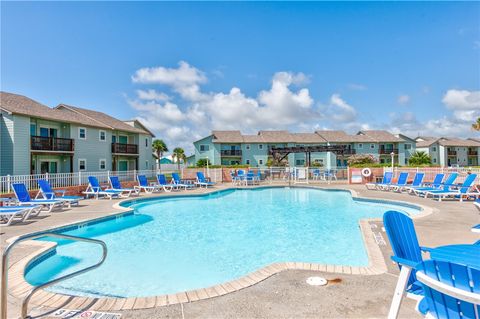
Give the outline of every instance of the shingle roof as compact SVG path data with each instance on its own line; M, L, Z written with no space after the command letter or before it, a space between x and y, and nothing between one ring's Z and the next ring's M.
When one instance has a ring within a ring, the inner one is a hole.
M136 128L124 122L114 118L104 113L72 106L64 104L60 104L54 109L67 114L80 114L97 122L111 129L119 130L129 132L144 134L151 134L143 129Z
M243 142L243 138L240 131L226 131L216 130L211 132L214 138L213 137L213 142L220 143L241 143Z
M342 143L361 142L373 142L373 139L367 136L361 135L348 135L346 132L337 130L322 130L320 131L316 131L315 133L323 138L325 141L330 142Z
M439 144L443 146L453 146L472 147L478 147L480 146L480 142L475 141L473 140L453 138L448 137L448 138L443 137L438 140Z
M0 92L0 108L11 113L51 120L68 123L72 123L95 127L120 130L130 132L145 134L152 134L147 130L140 129L112 117L104 113L61 104L55 108L51 108L40 103L25 96L6 92Z
M326 143L327 141L321 136L315 133L292 133L291 135L293 136L295 144L296 143Z
M22 95L4 92L0 92L0 107L8 112L27 116L70 123L76 123L88 126L107 128L107 126L82 115L72 115L57 111L36 101Z
M362 130L357 133L357 135L362 135L367 136L371 138L376 142L401 142L404 140L400 138L387 131L383 130Z

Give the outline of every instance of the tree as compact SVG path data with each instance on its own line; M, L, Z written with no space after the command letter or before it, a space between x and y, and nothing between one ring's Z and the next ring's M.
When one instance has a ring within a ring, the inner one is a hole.
M160 162L162 157L165 152L168 152L168 149L165 142L161 139L155 139L152 144L152 148L156 154L158 159L158 169L160 166Z
M198 160L196 164L197 167L206 167L208 162L208 166L212 165L211 164L210 160L205 158L202 158Z
M415 151L411 156L409 159L409 164L412 165L427 165L431 164L431 159L430 157L426 152L422 151Z
M476 122L472 124L472 129L478 131L480 131L480 117L478 118L477 118Z
M186 158L185 152L182 148L178 147L174 149L172 154L172 158L175 162L175 158L176 159L178 166L178 170L180 170L180 161L185 162Z

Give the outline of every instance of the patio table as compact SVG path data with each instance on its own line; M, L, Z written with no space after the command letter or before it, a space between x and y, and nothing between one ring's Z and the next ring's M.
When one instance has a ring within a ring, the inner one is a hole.
M466 244L460 244L458 245L452 245L442 246L434 248L430 251L430 255L431 259L451 262L466 265L475 268L480 269L480 245Z

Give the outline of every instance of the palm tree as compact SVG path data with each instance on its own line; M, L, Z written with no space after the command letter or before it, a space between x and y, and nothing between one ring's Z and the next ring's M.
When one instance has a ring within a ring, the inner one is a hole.
M165 152L168 152L168 149L165 142L161 139L157 139L153 141L152 146L152 147L156 154L158 158L158 168L160 168L160 162L162 157Z
M409 159L409 164L412 165L426 165L431 164L431 159L429 155L426 152L422 151L415 151L411 156Z
M473 125L472 123L472 128L473 130L480 131L480 116Z
M175 162L175 158L177 160L178 170L180 170L180 161L185 162L186 158L185 152L182 148L178 147L174 149L172 154L172 158Z

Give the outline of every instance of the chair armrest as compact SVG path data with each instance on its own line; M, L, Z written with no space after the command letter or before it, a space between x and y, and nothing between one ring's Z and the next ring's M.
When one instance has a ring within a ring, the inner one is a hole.
M422 246L420 246L420 250L423 252L430 252L434 249L433 248Z
M404 266L412 268L412 269L415 268L418 263L395 256L391 256L391 259L395 262L402 266Z

